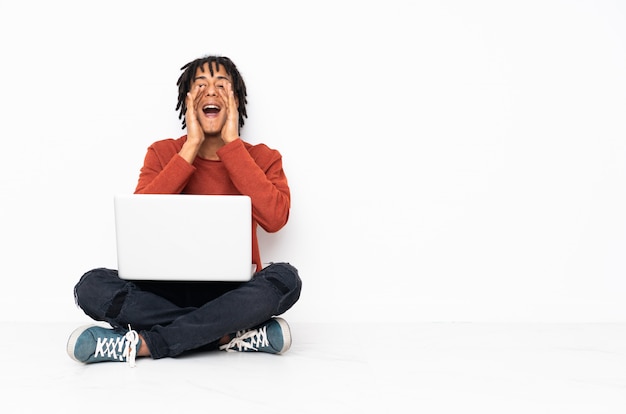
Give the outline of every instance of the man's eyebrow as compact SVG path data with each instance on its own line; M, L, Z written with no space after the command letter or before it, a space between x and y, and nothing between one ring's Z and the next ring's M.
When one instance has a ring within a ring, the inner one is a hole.
M215 77L216 79L220 80L224 79L223 80L231 81L230 80L228 77L220 75L219 75ZM201 75L194 78L193 81L195 81L199 79L207 79L209 78L205 75Z

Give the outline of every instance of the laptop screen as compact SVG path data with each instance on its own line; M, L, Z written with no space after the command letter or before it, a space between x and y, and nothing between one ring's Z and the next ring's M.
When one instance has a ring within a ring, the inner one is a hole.
M114 197L118 269L121 278L132 280L211 281L248 281L255 270L252 262L251 201L249 197L240 195L120 194Z

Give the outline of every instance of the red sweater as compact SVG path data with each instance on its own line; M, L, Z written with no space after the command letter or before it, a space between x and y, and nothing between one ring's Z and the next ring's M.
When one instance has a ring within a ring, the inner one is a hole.
M154 194L203 194L248 195L252 202L252 263L256 264L258 272L262 267L257 235L257 224L270 233L280 230L287 222L290 206L290 192L287 179L282 167L282 155L276 150L271 149L264 144L252 145L239 139L226 145L217 151L220 161L207 160L196 156L192 166L178 155L187 136L176 139L167 139L156 142L149 147L140 174L135 193Z

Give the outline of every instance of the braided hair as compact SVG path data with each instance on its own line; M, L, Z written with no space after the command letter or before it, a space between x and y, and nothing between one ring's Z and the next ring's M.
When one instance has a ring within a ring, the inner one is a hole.
M211 76L214 76L213 63L218 71L222 64L231 77L233 82L233 92L235 97L238 101L239 123L239 130L244 126L244 118L247 118L246 105L247 101L246 97L247 95L245 83L235 64L227 57L214 55L206 55L206 56L196 59L188 63L181 67L184 72L180 76L177 82L178 90L178 102L176 108L179 112L179 119L182 119L182 129L186 129L186 122L185 117L186 109L186 97L190 89L196 74L197 70L207 62Z

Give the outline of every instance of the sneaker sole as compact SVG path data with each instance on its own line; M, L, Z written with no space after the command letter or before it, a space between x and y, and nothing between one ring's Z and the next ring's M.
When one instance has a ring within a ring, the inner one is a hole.
M283 333L283 345L282 349L277 354L282 354L290 349L292 341L290 328L287 322L281 318L277 317L273 319L280 325Z
M74 330L70 336L67 343L66 349L69 356L74 360L81 363L85 362L77 359L74 353L75 348L77 340L83 332L96 325L90 324L92 325L84 325Z

